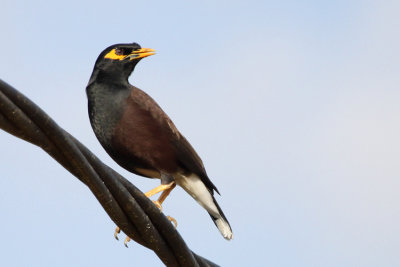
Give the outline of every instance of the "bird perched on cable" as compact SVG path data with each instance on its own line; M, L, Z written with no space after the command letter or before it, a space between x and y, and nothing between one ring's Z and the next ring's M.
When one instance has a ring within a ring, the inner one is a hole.
M129 84L128 79L137 64L141 59L155 54L153 49L142 48L136 43L112 45L104 50L99 56L95 64L94 69L86 89L88 100L89 115L91 124L96 136L109 155L121 166L131 172L145 177L161 179L161 185L146 193L147 197L162 192L158 200L154 202L160 209L162 203L176 185L180 186L200 204L209 214L224 238L228 240L232 239L233 234L229 223L214 197L214 191L219 193L216 187L209 179L201 159L187 140L177 129L169 117L151 97L141 90ZM115 237L120 230L117 226Z

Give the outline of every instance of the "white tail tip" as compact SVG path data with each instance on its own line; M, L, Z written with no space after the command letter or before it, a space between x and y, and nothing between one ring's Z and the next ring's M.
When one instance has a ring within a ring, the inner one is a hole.
M233 233L228 223L222 218L219 218L215 220L216 225L223 237L227 240L231 240L233 237Z

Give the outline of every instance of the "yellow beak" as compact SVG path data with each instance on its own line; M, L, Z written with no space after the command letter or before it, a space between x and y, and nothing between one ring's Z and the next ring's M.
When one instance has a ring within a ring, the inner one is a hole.
M131 60L147 57L155 54L155 50L154 49L146 48L141 48L141 49L133 51L127 56Z

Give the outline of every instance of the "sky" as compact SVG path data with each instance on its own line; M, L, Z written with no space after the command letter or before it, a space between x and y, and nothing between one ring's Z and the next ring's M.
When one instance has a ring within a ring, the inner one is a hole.
M15 87L35 102L61 126L81 141L101 159L122 174L144 192L160 184L157 180L146 179L129 173L112 161L96 140L88 120L85 88L97 57L103 49L115 43L134 42L157 51L157 55L141 60L129 82L149 93L163 108L201 156L210 177L221 193L217 198L234 231L234 239L229 242L223 239L205 211L179 187L164 203L164 212L178 219L178 230L193 251L223 266L388 266L400 266L400 171L399 167L400 151L400 68L399 1L209 1L40 1L4 0L2 4L0 20L1 43L0 78ZM41 149L0 131L0 266L163 266L154 253L132 242L128 250L113 237L114 225L87 187L65 170Z

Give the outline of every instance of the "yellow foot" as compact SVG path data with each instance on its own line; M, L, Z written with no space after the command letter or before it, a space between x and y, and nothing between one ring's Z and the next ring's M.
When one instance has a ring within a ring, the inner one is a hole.
M162 207L161 203L157 200L158 201L153 201L154 204L158 207L160 211L162 211Z
M115 230L114 237L118 240L119 240L118 235L120 232L121 231L119 227L117 226ZM131 239L129 239L131 238L127 236L124 242L125 247L129 248L128 247L128 241L129 243Z
M120 228L117 226L115 230L114 236L116 240L119 240L118 235L120 232Z
M174 225L176 229L178 225L178 224L176 220L172 217L171 216L167 216L168 220L172 222Z
M177 224L178 226L176 219L170 216L167 216L168 220L172 222L173 223L175 228L177 228ZM118 235L120 232L121 231L119 227L117 226L115 230L114 237L118 240L119 240ZM128 236L127 236L124 242L125 247L128 248L128 242L130 242L131 238ZM161 205L156 201L153 201L156 206L159 207L160 211L162 209Z
M176 185L175 182L172 182L166 185L161 185L153 189L146 193L144 194L148 197L150 197L160 192L162 192L161 196L159 197L157 201L153 201L153 202L162 212L162 204L171 191L175 188ZM175 228L178 226L177 222L173 217L169 216L166 217L174 224ZM118 241L118 235L120 232L120 228L117 226L115 230L114 236ZM125 241L124 242L125 247L128 247L128 243L131 239L130 237L126 237Z
M128 245L128 241L129 243L131 239L129 239L131 238L127 236L124 242L125 247L128 248L128 247L127 243Z

